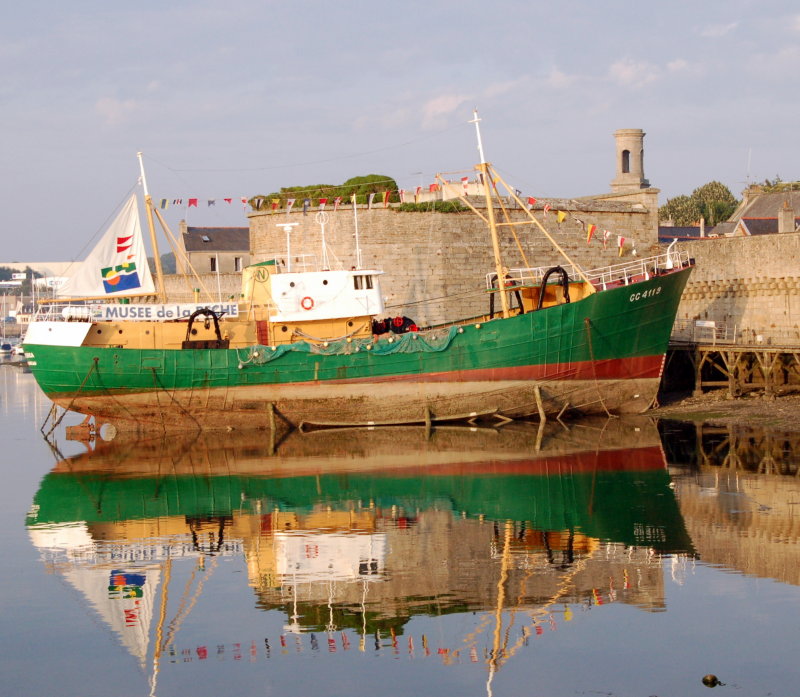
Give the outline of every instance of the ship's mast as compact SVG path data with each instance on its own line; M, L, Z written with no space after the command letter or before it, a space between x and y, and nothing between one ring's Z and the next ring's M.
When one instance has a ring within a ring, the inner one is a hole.
M479 172L483 184L487 213L487 218L492 242L495 266L503 316L505 318L510 317L508 299L505 290L505 280L506 271L503 266L494 212L494 202L491 191L492 181L491 183L490 165L485 161L479 125L480 119L477 113L477 109L473 109L473 120L469 123L475 123L480 160L480 164L475 167Z
M147 185L142 156L142 152L138 152L137 157L139 161L142 182L145 200L145 206L147 217L151 243L151 247L153 252L157 281L159 299L162 303L166 301L166 294L164 285L163 274L160 256L157 243L153 217L153 209L152 202Z

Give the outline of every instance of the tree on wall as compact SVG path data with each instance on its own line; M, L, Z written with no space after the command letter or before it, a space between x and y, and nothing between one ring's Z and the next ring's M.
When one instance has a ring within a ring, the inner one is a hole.
M697 188L692 192L691 196L681 195L668 200L666 204L659 208L659 220L672 220L677 226L689 226L698 224L700 219L704 219L706 224L712 226L725 221L732 215L738 205L738 201L726 186L716 181L712 181Z

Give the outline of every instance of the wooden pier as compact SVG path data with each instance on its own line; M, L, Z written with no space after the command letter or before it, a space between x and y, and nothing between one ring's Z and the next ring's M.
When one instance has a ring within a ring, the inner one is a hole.
M670 343L668 361L682 365L684 371L691 369L694 379L693 394L698 396L711 389L727 389L728 397L735 398L753 391L763 391L765 396L773 396L787 388L800 389L800 343L788 341L783 345L771 341L767 344L757 341L748 342L738 341L687 341L679 338Z

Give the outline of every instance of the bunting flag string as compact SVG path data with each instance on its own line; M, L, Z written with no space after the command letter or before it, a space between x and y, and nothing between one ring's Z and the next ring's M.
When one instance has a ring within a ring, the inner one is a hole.
M555 209L556 221L560 232L563 222L569 217L586 235L586 243L591 245L596 238L607 250L612 232L606 229L599 231L596 223L587 223L567 210ZM246 207L249 203L255 211L268 208L270 213L278 212L284 204L286 213L290 213L298 199L288 197L283 205L281 197L268 199L262 196L247 197L243 196L238 199ZM392 194L397 194L399 202L403 204L411 201L412 190L399 189L367 193L367 208L372 210L378 192L384 208L388 208ZM198 208L200 199L195 197L186 199L179 197L170 199L166 198L158 199L158 205L163 211L171 207L183 206L185 200L187 208ZM302 199L303 214L307 215L310 208L316 203L320 211L324 210L331 200L327 197L308 196ZM618 256L623 256L628 249L633 256L637 254L635 240L617 234ZM553 209L550 202L540 203L535 196L527 196L522 206L530 212L538 203L545 219ZM219 199L211 198L205 200L207 208L216 207L218 199L229 205L233 203L234 197L223 197ZM428 185L426 193L438 193L446 190L439 182ZM416 186L413 190L413 203L421 203L423 186ZM337 212L343 201L342 195L332 199L333 210ZM460 177L464 195L468 194L469 184L469 177ZM357 207L357 195L350 195L350 204ZM522 198L522 191L514 189L517 198ZM479 174L475 181L480 184L481 178ZM441 180L445 184L449 184L449 180Z

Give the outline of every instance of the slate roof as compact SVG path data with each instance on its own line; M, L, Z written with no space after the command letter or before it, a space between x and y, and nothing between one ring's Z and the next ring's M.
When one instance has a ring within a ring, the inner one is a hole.
M659 226L658 233L658 239L659 243L670 243L676 238L680 241L686 241L700 239L700 226ZM714 233L714 228L705 228L705 238Z
M768 193L759 192L755 194L751 194L750 200L738 211L734 215L734 219L745 218L773 218L777 219L779 212L784 206L786 202L796 212L800 211L800 191L780 191L782 192Z
M759 218L743 217L740 221L746 228L747 232L751 235L758 235L778 233L778 218ZM795 230L800 223L800 218L795 217Z
M183 235L184 246L187 252L200 252L204 251L219 252L236 252L249 253L250 248L249 227L187 227Z

